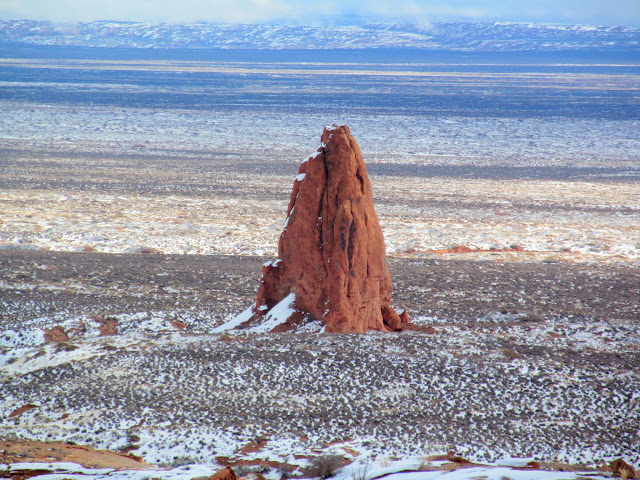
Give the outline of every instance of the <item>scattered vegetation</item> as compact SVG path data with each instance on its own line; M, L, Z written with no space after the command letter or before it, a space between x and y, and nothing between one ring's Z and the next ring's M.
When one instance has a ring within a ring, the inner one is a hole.
M338 473L340 469L344 466L345 462L344 458L339 455L322 455L312 459L306 473L309 477L318 478L323 480L333 476Z
M66 342L61 342L55 345L55 351L56 353L63 352L69 352L79 349L78 345Z

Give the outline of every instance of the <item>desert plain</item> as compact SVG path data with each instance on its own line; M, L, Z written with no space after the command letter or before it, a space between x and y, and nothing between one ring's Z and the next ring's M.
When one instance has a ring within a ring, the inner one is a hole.
M620 457L639 465L640 409L640 138L638 66L483 63L368 65L327 61L292 65L257 59L251 65L217 61L169 62L3 58L0 64L0 392L0 438L68 442L133 454L154 465L177 468L191 464L243 466L245 475L300 476L312 457L339 454L348 462L371 458L406 459L453 452L478 463L517 458L590 470ZM422 332L354 335L212 333L254 302L262 263L275 257L297 166L317 149L323 126L347 123L360 145L370 178L394 284L394 306L406 308Z

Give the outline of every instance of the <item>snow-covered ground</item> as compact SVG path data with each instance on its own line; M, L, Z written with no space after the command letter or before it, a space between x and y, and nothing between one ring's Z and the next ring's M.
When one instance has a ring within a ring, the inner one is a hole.
M81 109L50 105L32 112L31 104L4 103L1 110L4 179L0 195L3 217L0 226L0 248L31 248L66 251L132 252L153 249L161 252L275 256L290 191L299 164L316 150L323 121L321 116L292 114L274 126L272 115L237 113L162 111L132 108L118 113L110 108ZM430 256L430 251L462 246L484 250L520 246L526 251L505 256L514 260L544 260L636 262L640 259L640 206L638 121L579 120L573 119L431 118L415 124L403 116L346 117L362 148L373 185L374 197L390 255ZM495 252L466 255L482 258L499 255Z
M343 111L324 113L307 108L300 112L288 111L280 117L273 112L248 109L217 109L197 110L133 107L119 109L107 106L73 106L10 101L1 101L0 106L0 148L52 152L60 158L85 154L101 154L107 158L118 155L207 160L221 158L231 164L234 159L249 163L258 160L276 164L300 162L317 149L323 126L336 123L349 125L364 154L366 163L381 163L452 166L529 167L628 167L630 177L636 179L640 141L635 133L640 127L639 120L570 118L562 117L533 118L473 117L440 115L414 116L410 110L406 115ZM70 92L75 88L96 88L91 85L61 85ZM127 92L119 84L113 94ZM637 88L639 82L635 79L628 89ZM37 88L35 84L19 82L26 87ZM615 78L605 77L604 81L616 82ZM3 86L10 87L12 82L5 82ZM626 86L620 81L619 89Z
M399 457L447 453L450 449L476 462L495 462L508 457L530 457L541 462L583 463L594 466L621 456L638 464L637 434L640 381L637 370L639 340L634 322L619 321L600 326L588 320L534 321L518 315L494 314L469 327L439 322L432 318L417 318L415 322L435 326L433 333L347 335L234 333L210 334L183 332L166 320L152 333L145 315L118 316L119 335L99 336L94 319L78 318L57 324L71 334L69 341L45 345L42 330L46 318L25 322L20 331L6 331L2 339L0 414L3 418L2 437L75 442L113 450L127 448L152 464L173 465L192 462L217 463L223 457L241 461L265 460L304 466L311 452L344 455L348 458L388 455ZM8 415L25 404L33 407L12 419ZM258 448L247 447L258 441Z
M162 480L192 480L196 478L207 478L220 469L218 465L190 465L169 469L156 469L122 470L111 468L86 468L79 464L71 462L53 462L49 463L31 462L20 462L9 464L0 463L0 474L5 478L14 478L10 475L15 475L19 478L33 478L37 480L104 480L108 479L125 480L147 480L151 478Z
M126 68L103 83L76 77L85 65L60 81L5 79L0 87L7 97L0 102L0 400L0 437L68 441L111 449L124 449L171 470L145 475L179 479L208 473L224 463L273 462L264 472L276 479L285 468L302 469L315 454L338 454L349 460L373 458L375 472L401 458L428 467L427 455L454 452L491 465L450 472L391 473L396 480L443 478L543 478L540 472L509 470L502 464L513 458L597 466L621 456L638 467L639 380L637 274L640 252L639 124L631 108L637 77L623 74L502 75L497 73L425 75L323 74L242 73L236 64L226 73L217 65L203 67L207 82L159 85L182 67L154 65L148 87ZM350 335L233 333L216 330L252 303L260 264L274 256L298 164L315 151L324 124L348 123L364 152L392 266L407 277L396 281L396 299L407 303L412 319L432 333ZM586 109L566 112L583 102L558 94L559 110L521 114L501 105L492 117L476 106L444 113L410 108L417 96L403 98L400 93L436 90L426 103L476 89L472 100L521 101L533 108L550 92L589 91ZM43 330L57 326L69 338L45 344ZM95 478L100 472L74 472L70 470L50 478ZM306 92L269 103L271 89ZM200 100L219 88L224 102L211 106ZM476 250L465 254L436 253L459 245ZM191 107L178 103L190 95L201 102ZM116 335L99 335L106 325L114 326ZM515 97L509 84L525 81ZM351 97L362 102L354 106L340 102ZM609 92L604 107L597 92ZM579 473L563 473L561 478L579 478Z
M431 461L423 458L410 458L399 461L384 459L376 461L357 461L340 470L335 476L329 477L338 480L370 480L383 477L394 480L430 480L434 479L451 480L582 480L587 478L596 480L610 478L608 474L595 472L591 470L583 471L577 470L572 472L544 471L524 467L530 459L507 459L494 465L460 466L444 461ZM35 473L30 478L41 480L106 480L115 479L146 480L150 478L161 480L189 480L208 477L220 469L218 465L204 465L194 464L168 469L117 470L109 468L97 469L88 468L69 462L38 463L32 462L24 462L5 465L0 464L0 474ZM262 478L280 480L280 474L272 469L262 468L261 472Z
M384 231L388 254L435 257L431 251L461 246L487 250L519 246L525 251L502 254L498 252L465 254L464 258L495 257L523 260L541 259L636 263L640 258L640 187L635 183L572 182L521 180L506 182L490 180L453 180L438 178L419 179L384 176L372 178L377 212ZM128 191L101 193L70 187L67 191L53 190L13 189L0 192L4 221L0 227L0 249L32 248L61 251L94 251L114 253L138 252L152 249L167 254L277 255L277 242L285 219L288 193L294 177L273 176L265 188L265 178L230 173L226 177L236 176L230 183L246 182L236 189L247 196L171 194L135 193Z

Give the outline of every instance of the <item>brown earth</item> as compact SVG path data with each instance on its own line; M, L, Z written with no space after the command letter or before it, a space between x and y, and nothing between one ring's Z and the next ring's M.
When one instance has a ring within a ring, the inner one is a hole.
M0 462L8 463L37 462L73 462L89 468L140 469L152 468L151 465L134 456L122 454L105 450L97 450L86 446L76 445L60 442L23 441L0 441Z
M202 255L150 255L30 251L4 251L0 257L0 276L5 282L0 288L0 297L8 304L0 316L6 328L13 328L25 320L46 316L56 312L76 316L106 317L123 313L164 310L186 311L196 306L208 325L221 323L231 315L238 313L254 300L261 266L266 257ZM640 318L637 293L640 288L640 272L625 265L569 264L562 262L523 262L389 258L388 263L395 288L395 302L406 307L413 318L422 315L436 316L443 322L469 322L490 312L520 312L532 320L544 318L589 317L595 322L612 318L632 320ZM188 330L198 326L192 322L185 322ZM173 329L168 318L167 329Z

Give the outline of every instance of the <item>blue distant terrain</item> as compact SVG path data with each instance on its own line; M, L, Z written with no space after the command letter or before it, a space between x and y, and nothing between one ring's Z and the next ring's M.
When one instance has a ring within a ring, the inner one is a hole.
M303 26L239 25L140 23L107 21L62 23L26 20L0 21L0 45L41 45L162 49L213 49L234 50L241 49L264 50L405 49L472 52L543 51L606 51L638 55L640 51L640 29L631 27L495 22L444 22L422 27L410 25L379 24L356 26L307 27Z

